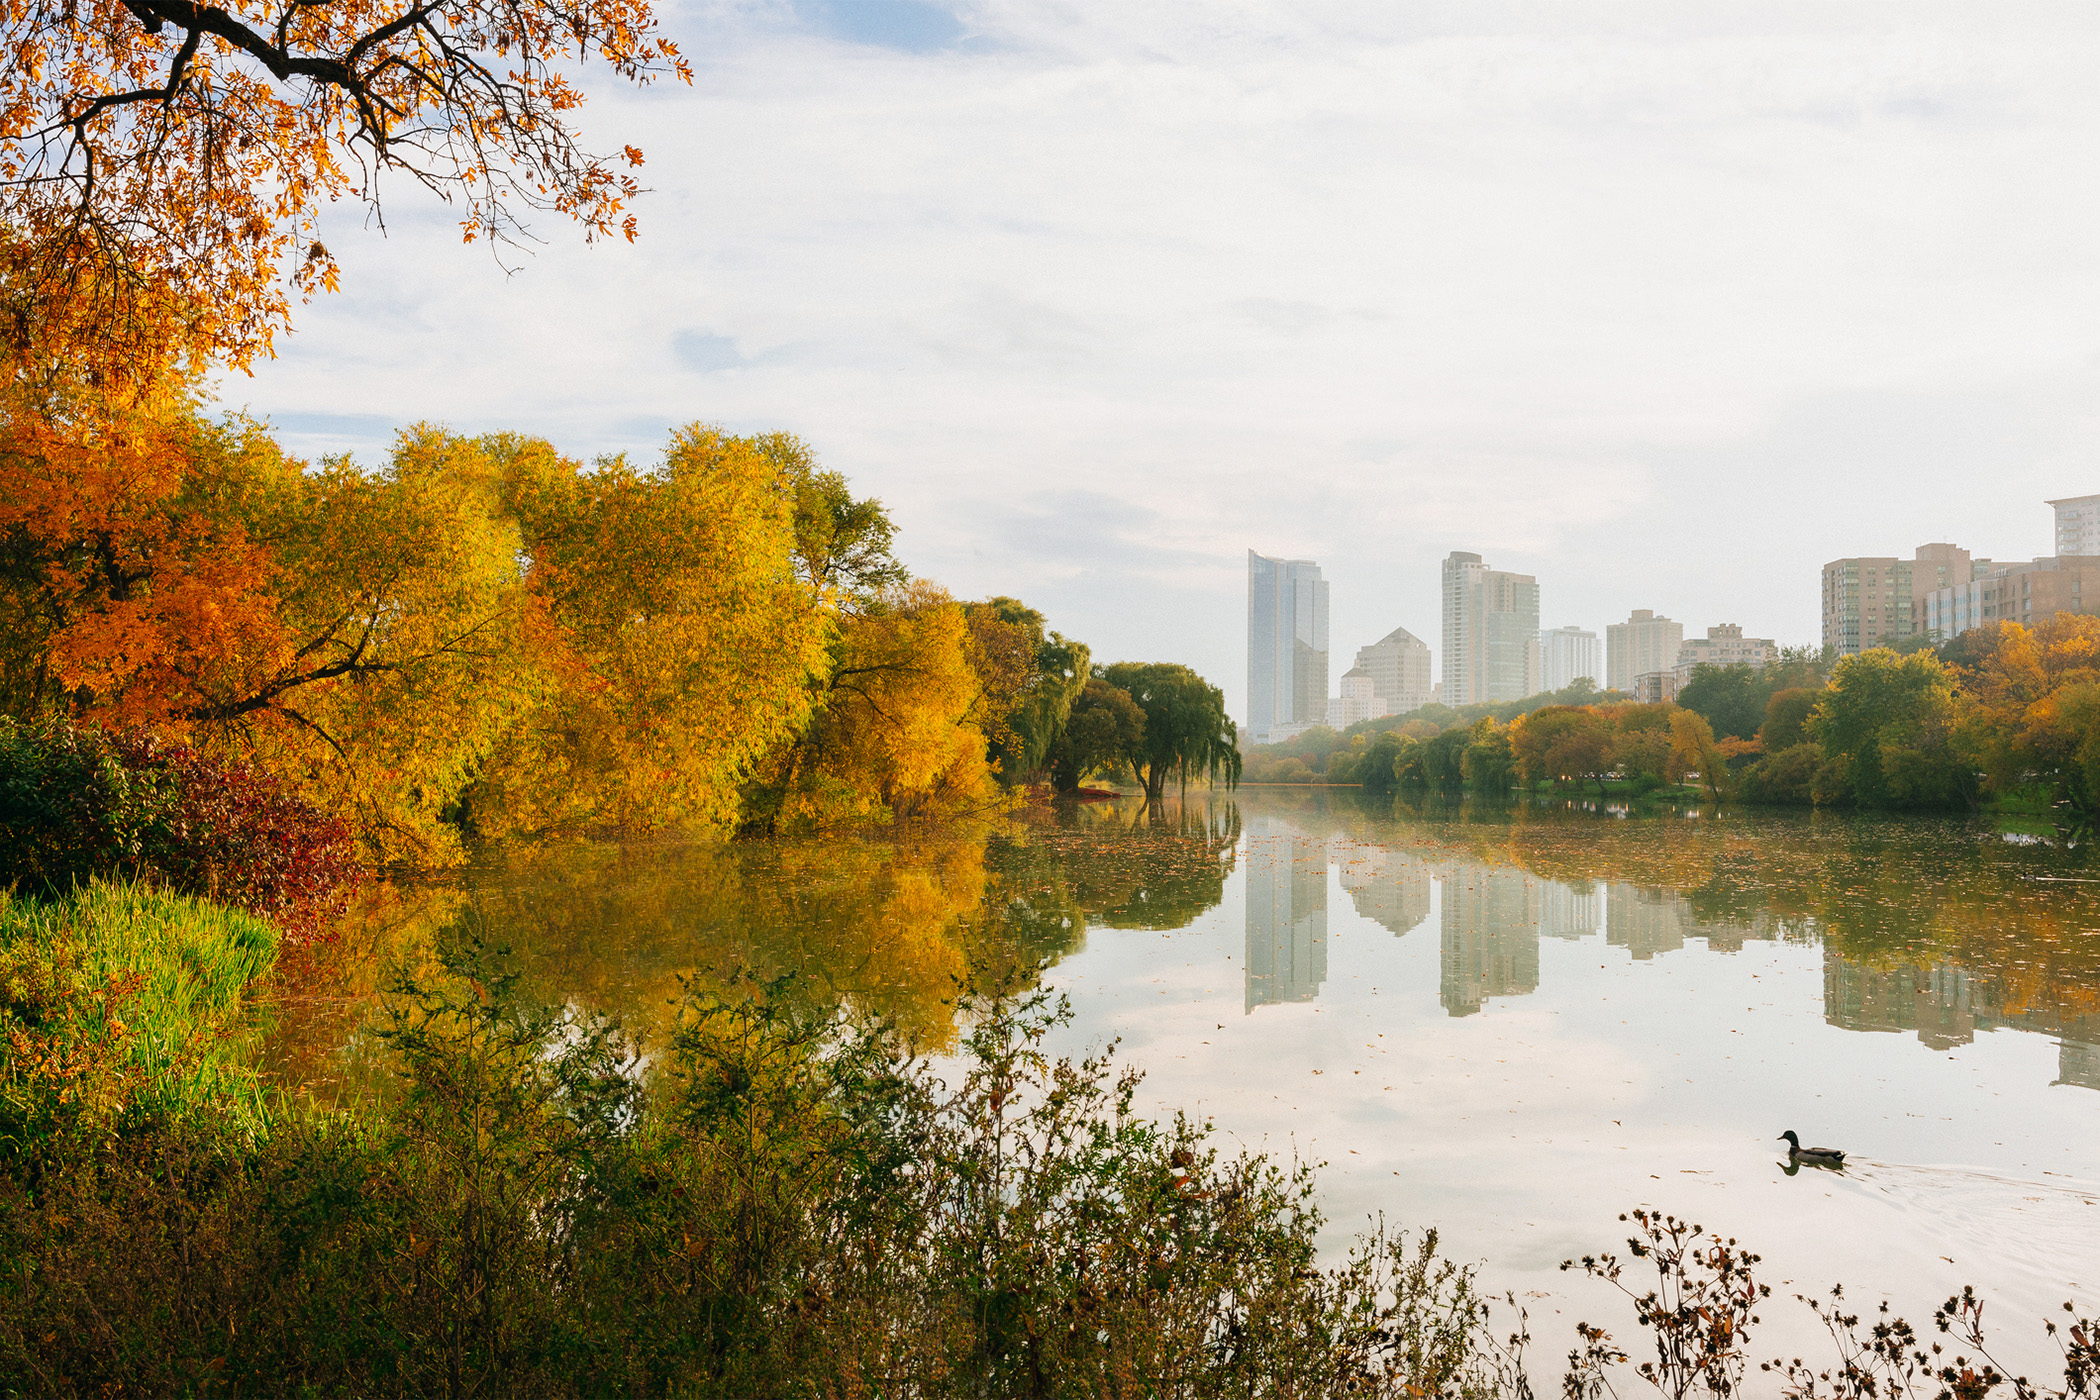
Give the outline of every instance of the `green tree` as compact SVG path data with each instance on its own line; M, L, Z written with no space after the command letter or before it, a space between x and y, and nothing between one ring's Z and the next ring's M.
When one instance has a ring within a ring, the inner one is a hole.
M836 471L820 469L809 444L791 434L777 432L744 440L778 470L782 491L793 506L796 571L822 601L849 611L865 611L888 591L909 581L909 573L894 555L895 526L879 498L854 499L846 476Z
M1101 678L1125 690L1146 716L1144 733L1131 762L1149 800L1158 800L1170 775L1185 787L1190 777L1199 774L1231 786L1238 782L1241 767L1236 728L1225 712L1222 692L1186 666L1169 663L1117 663L1106 668Z
M1463 784L1463 756L1470 739L1470 731L1461 725L1446 730L1421 745L1420 769L1424 785L1456 792Z
M1679 692L1675 703L1706 718L1716 737L1748 739L1757 733L1772 688L1760 669L1744 665L1701 664L1695 667L1692 676Z
M988 728L990 759L997 764L1001 782L1009 786L1041 771L1090 675L1090 651L1086 645L1046 629L1043 614L1010 597L1001 596L965 606L974 620L987 616L1003 624L1024 654L1019 683L1007 704L1004 724Z
M1819 800L1847 800L1864 807L1947 807L1973 795L1974 778L1956 756L1951 741L1955 715L1953 677L1930 652L1902 656L1878 647L1841 661L1807 726L1827 762L1819 781Z
M1392 730L1386 730L1372 738L1354 761L1353 778L1368 794L1383 795L1390 793L1399 781L1399 770L1401 757L1415 741Z
M1490 718L1483 718L1471 728L1461 759L1461 774L1466 785L1479 792L1506 792L1515 781L1517 769L1507 727Z
M1804 687L1790 687L1775 692L1767 702L1763 722L1758 731L1760 744L1769 756L1810 740L1806 727L1821 691Z
M1118 770L1129 761L1144 738L1145 714L1125 690L1098 678L1089 678L1072 704L1068 718L1048 750L1047 763L1056 791L1073 794L1087 777L1098 772Z

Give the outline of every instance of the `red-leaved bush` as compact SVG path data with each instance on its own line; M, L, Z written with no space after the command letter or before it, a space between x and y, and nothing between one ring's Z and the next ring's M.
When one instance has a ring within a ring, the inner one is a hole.
M339 915L361 874L347 825L285 790L272 775L248 765L222 760L138 730L113 734L56 718L31 725L0 721L0 883L32 891L61 890L97 876L123 876L214 899L270 919L298 940L314 940Z

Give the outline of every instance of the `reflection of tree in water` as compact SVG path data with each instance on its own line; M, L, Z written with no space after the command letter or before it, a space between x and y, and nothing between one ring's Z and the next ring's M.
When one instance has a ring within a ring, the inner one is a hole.
M1241 831L1237 805L1194 798L1184 801L1168 800L1147 805L1130 802L1072 805L1031 820L1024 843L1057 868L1072 905L1088 923L1110 928L1162 930L1182 929L1222 901L1225 881L1235 867L1234 851Z
M1061 819L948 825L878 836L711 845L576 844L547 848L437 881L378 886L345 924L336 968L295 1004L286 1004L264 1054L272 1069L290 1082L324 1084L350 1076L359 1027L389 966L400 960L432 970L434 947L471 936L508 949L530 997L618 1015L643 1032L661 1034L688 977L717 985L741 971L769 980L789 975L788 994L819 1015L845 1006L891 1019L928 1049L950 1043L957 990L970 982L1029 977L1080 945L1089 922L1132 928L1178 928L1220 901L1238 832L1236 811L1171 802L1147 811L1093 808Z

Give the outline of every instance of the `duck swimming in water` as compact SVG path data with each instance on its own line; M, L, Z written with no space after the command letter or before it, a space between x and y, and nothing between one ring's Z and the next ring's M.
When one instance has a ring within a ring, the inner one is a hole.
M1791 1157L1798 1161L1814 1164L1841 1165L1846 1155L1843 1151L1824 1147L1802 1147L1794 1130L1788 1130L1780 1135L1780 1139L1789 1142Z

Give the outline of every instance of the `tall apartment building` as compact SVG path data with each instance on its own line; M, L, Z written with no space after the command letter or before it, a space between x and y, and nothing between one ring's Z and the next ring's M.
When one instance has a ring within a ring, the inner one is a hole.
M1397 714L1406 713L1430 703L1433 686L1431 653L1427 645L1404 628L1396 628L1379 641L1357 649L1354 669L1367 675L1373 683L1373 693L1390 707L1385 713Z
M1522 699L1540 691L1539 590L1535 577L1488 569L1478 554L1455 550L1444 562L1442 582L1443 631L1444 635L1442 701L1451 706Z
M1824 565L1822 573L1823 644L1842 657L1912 637L1925 627L1925 597L1934 590L1968 583L1990 565L1989 561L1974 559L1968 551L1947 542L1920 545L1911 561L1887 557L1843 558Z
M2048 501L2055 513L2055 556L2100 556L2100 494Z
M1740 625L1729 623L1709 628L1705 638L1686 638L1681 645L1675 667L1679 684L1690 681L1694 668L1701 664L1761 667L1771 662L1777 648L1773 638L1744 638Z
M1822 570L1822 634L1824 647L1843 657L1909 637L1912 632L1911 563L1891 557L1857 557L1830 561Z
M1270 558L1248 551L1248 734L1253 743L1267 743L1279 727L1323 723L1328 695L1328 585L1313 561Z
M1601 687L1603 678L1600 663L1600 640L1595 632L1573 626L1565 626L1543 632L1540 639L1542 672L1541 685L1545 691L1559 691L1574 683L1577 678L1586 677Z
M1664 671L1674 671L1683 640L1683 625L1648 609L1635 609L1626 622L1608 625L1606 631L1606 683L1608 689L1632 694L1639 676Z
M2016 564L1990 565L1970 581L1934 590L1925 596L1919 625L1939 640L1949 640L1977 626L2006 620L2032 626L2061 611L2100 613L2100 556L2053 556Z

